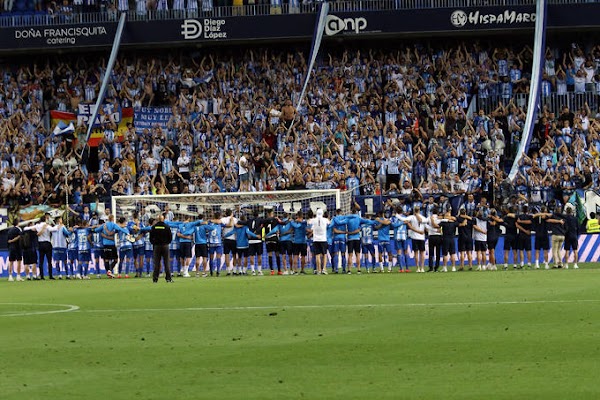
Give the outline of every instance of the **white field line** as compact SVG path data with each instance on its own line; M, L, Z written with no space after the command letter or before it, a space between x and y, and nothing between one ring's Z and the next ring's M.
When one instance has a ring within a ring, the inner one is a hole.
M501 301L479 302L426 303L405 303L363 304L342 304L336 305L332 304L312 305L282 305L260 306L236 306L214 307L165 308L142 308L120 309L85 309L73 310L83 313L107 313L130 312L159 312L180 311L187 312L222 311L239 311L293 309L348 309L371 308L389 308L393 307L397 308L408 307L450 307L473 306L512 305L545 304L562 304L585 303L600 303L600 299L583 299L581 300L565 300Z
M62 307L62 309L55 310L35 311L17 311L5 313L0 313L0 317L15 317L19 316L40 315L55 314L60 313L64 313L76 311L80 309L78 305L62 304L52 304L30 303L0 303L0 306L23 306L54 307Z

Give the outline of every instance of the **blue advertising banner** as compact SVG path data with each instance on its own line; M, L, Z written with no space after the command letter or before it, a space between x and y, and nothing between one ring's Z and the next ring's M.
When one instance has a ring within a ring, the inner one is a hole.
M142 134L145 129L149 130L154 127L159 127L164 130L166 129L169 121L173 114L170 107L142 107L134 110L134 125L137 134Z
M429 9L374 11L333 12L327 16L323 39L345 37L373 37L405 34L464 33L478 34L483 31L513 31L533 29L536 18L534 6L508 6L500 7L439 8ZM312 37L317 14L289 14L285 15L264 15L260 16L189 18L162 20L133 20L126 22L121 45L128 46L144 45L195 44L257 40L300 39ZM107 22L21 27L0 27L0 51L15 50L46 49L111 46L117 27L117 22ZM567 28L600 28L600 3L571 5L557 4L548 6L548 29Z

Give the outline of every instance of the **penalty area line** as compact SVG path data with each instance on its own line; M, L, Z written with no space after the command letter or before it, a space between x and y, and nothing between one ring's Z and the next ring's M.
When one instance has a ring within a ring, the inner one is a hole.
M599 303L600 299L583 299L579 300L563 300L501 301L479 302L461 302L439 303L394 303L372 304L342 304L286 305L254 306L234 306L212 307L165 308L141 308L119 309L79 309L74 311L85 313L105 313L128 312L170 312L168 311L191 312L228 311L244 311L261 310L284 309L352 309L365 308L418 307L450 307L473 306L514 305L551 304L595 303Z

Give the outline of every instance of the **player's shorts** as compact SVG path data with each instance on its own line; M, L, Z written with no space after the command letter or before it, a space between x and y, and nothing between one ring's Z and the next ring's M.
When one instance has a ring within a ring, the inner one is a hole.
M363 254L369 254L374 255L375 253L375 248L374 244L370 243L371 244L362 244L361 249Z
M249 248L249 255L252 256L262 255L263 251L263 244L262 242L260 243L250 243Z
M180 249L171 249L170 248L169 253L171 260L174 260L179 258L180 256Z
M488 250L493 251L495 251L498 242L498 238L493 238L495 239L489 239L487 240L487 244Z
M119 249L119 257L121 260L125 258L133 259L133 248L128 247L130 248L123 248Z
M487 242L485 241L477 241L476 239L474 249L475 247L475 251L482 252L487 251Z
M327 242L313 242L313 253L316 255L322 255L327 254Z
M267 241L266 244L266 248L268 253L275 252L279 252L280 246L278 242L274 241Z
M412 239L412 250L415 251L425 251L425 242L424 240Z
M213 256L215 254L219 254L219 255L223 254L223 247L219 245L220 246L208 246L208 252L210 256Z
M517 250L516 243L516 237L512 235L505 235L504 240L503 250L507 251L510 250Z
M197 258L200 257L204 257L204 258L208 257L208 249L207 244L196 244L195 247L195 255Z
M279 242L280 254L283 254L292 255L292 242L290 241L281 241Z
M32 265L37 264L37 254L35 250L33 249L26 249L28 250L23 250L23 264L26 265Z
M456 253L456 248L455 241L453 237L443 237L442 242L442 255L444 256L451 255L455 255Z
M235 254L239 257L247 257L249 253L249 248L247 247L243 248L236 248L236 252Z
M226 239L224 240L223 241L223 254L236 254L237 250L236 241L231 239Z
M20 247L18 248L11 248L9 251L9 261L21 261L23 258L23 253Z
M458 243L458 251L460 252L464 252L473 251L473 241L468 239L461 239L459 236Z
M68 249L67 252L67 258L72 261L77 260L78 256L78 250L74 249Z
M184 258L191 258L192 256L192 243L190 242L180 242L180 256Z
M102 258L105 260L115 260L118 258L117 255L117 250L115 246L114 245L104 246L102 253Z
M518 237L517 235L516 248L518 250L522 250L529 251L532 249L531 242L531 237L527 235L519 235Z
M386 253L392 253L392 249L391 244L389 241L382 241L378 242L378 247L379 253L380 255Z
M77 255L77 258L79 262L90 262L91 260L91 255L90 251L79 251Z
M578 241L576 236L565 236L564 247L564 251L569 251L573 250L574 251L578 250Z
M550 248L550 241L548 235L543 235L545 236L536 236L535 239L534 244L535 250L549 250Z
M339 253L337 252L346 253L346 247L347 249L346 242L343 240L334 240L333 243L333 249L334 253Z
M407 250L408 246L407 240L394 240L394 247L396 252L400 252L398 251L404 252Z
M148 250L144 249L144 257L147 258L153 258L153 250Z
M293 243L292 246L292 251L293 255L307 256L307 244L305 243Z
M360 252L360 240L349 240L347 241L347 245L348 253L351 254L359 254Z
M101 248L93 248L92 250L92 254L94 258L98 258L102 257L103 253L103 249ZM150 251L151 256L152 255L152 251Z
M52 252L52 256L54 260L59 261L66 261L67 259L67 249L65 248L53 248Z
M144 246L143 245L141 246L134 246L133 249L134 257L138 258L136 257L144 256L145 252Z

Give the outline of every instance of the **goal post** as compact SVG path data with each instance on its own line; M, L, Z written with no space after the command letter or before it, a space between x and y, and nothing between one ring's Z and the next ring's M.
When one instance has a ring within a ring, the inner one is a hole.
M228 209L235 211L256 212L262 213L266 210L273 210L276 216L280 216L285 213L294 214L300 211L305 213L311 210L316 213L317 208L327 210L332 217L336 209L340 209L345 213L350 212L352 204L352 191L342 191L338 189L328 190L302 190L255 192L240 192L185 194L162 195L112 196L111 210L116 220L120 217L130 218L133 213L137 212L140 217L153 218L168 210L179 220L203 214L208 217L217 212L222 212Z

